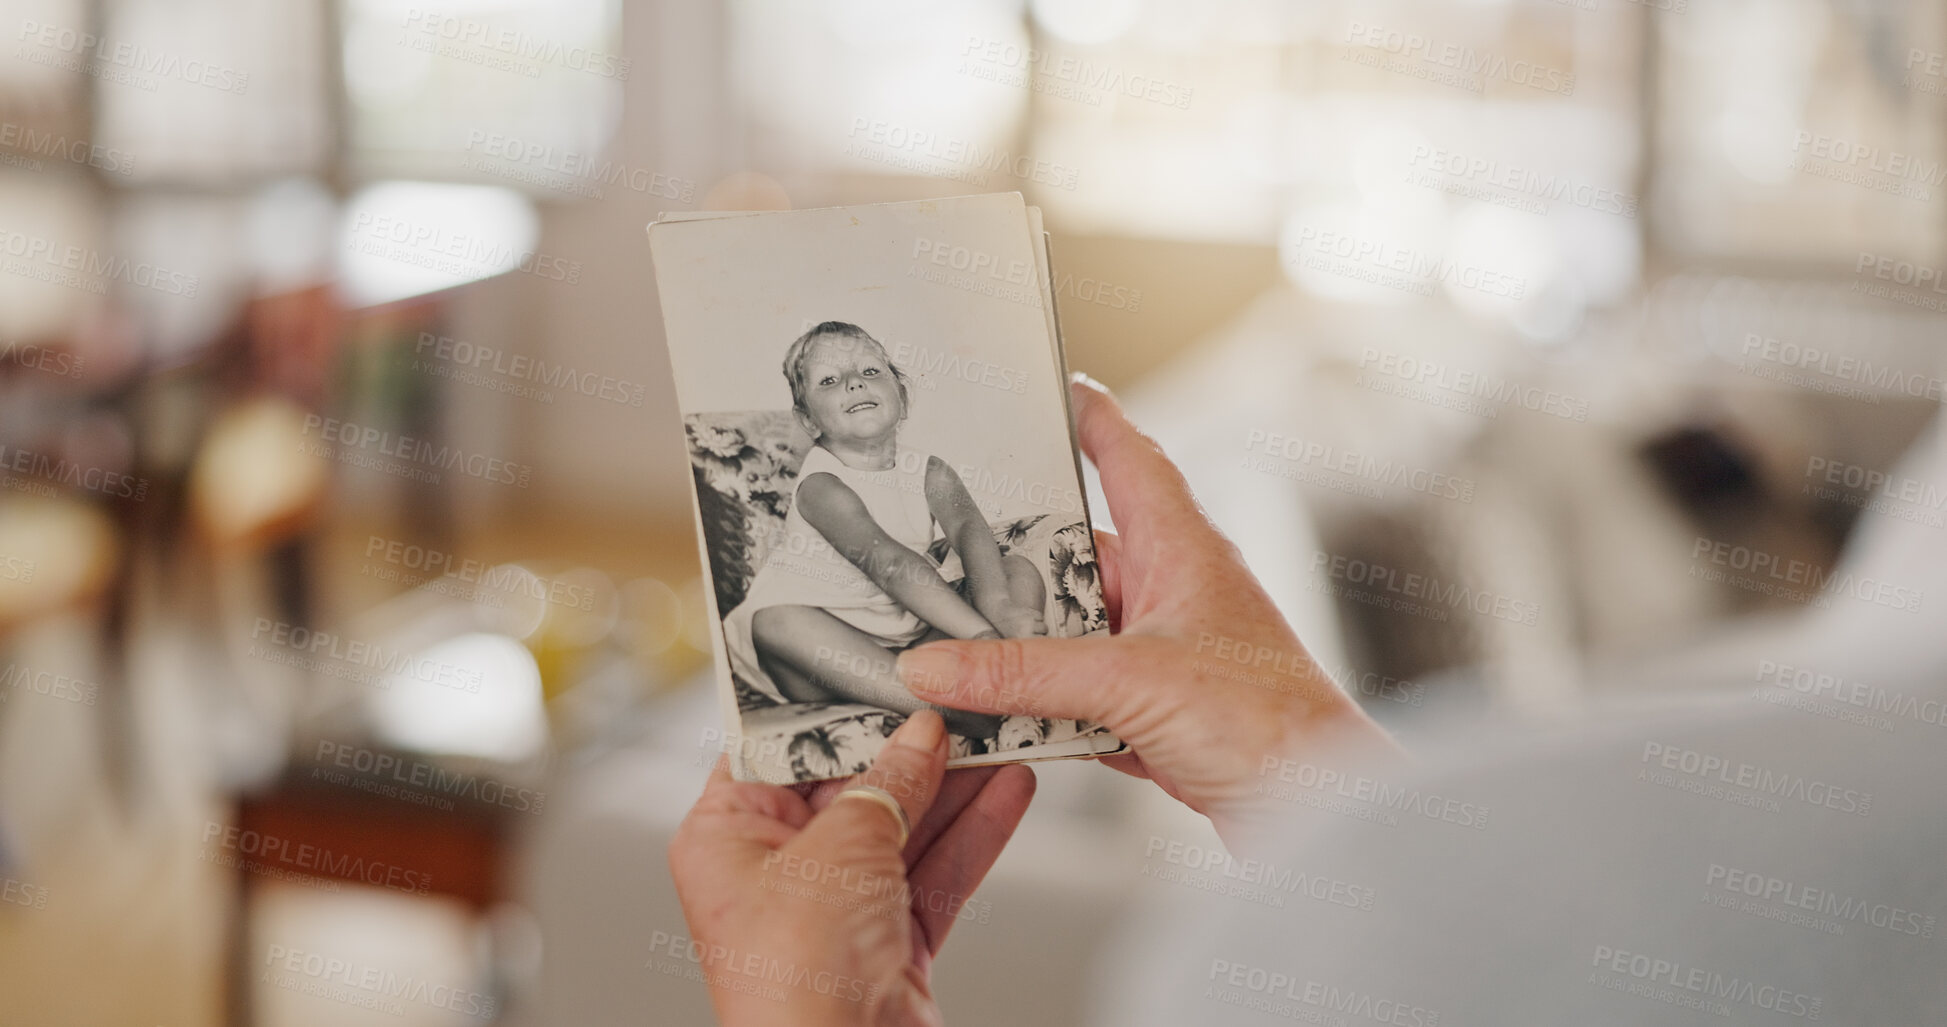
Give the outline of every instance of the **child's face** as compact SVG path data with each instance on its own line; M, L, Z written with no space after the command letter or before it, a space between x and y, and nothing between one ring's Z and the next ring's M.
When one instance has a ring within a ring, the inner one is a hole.
M876 343L846 336L826 335L813 340L803 367L804 405L810 421L824 437L858 441L877 440L895 432L905 413L900 387L882 349Z

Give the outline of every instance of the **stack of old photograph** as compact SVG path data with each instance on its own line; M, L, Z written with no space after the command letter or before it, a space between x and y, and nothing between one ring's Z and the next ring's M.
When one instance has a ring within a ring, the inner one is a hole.
M928 705L903 688L894 668L899 653L943 639L1071 637L1109 631L1071 417L1047 240L1039 210L1008 193L915 202L780 212L683 213L648 226L688 454L732 768L738 779L784 783L840 777L865 770L904 717ZM951 766L1095 756L1120 751L1123 743L1094 724L1067 719L995 715L936 707L951 729Z

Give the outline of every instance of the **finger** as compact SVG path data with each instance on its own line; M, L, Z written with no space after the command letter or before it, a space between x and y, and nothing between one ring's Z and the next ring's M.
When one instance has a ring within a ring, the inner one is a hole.
M1036 785L1034 774L1025 765L1016 764L1004 767L985 781L963 811L953 818L918 860L909 876L914 914L923 934L928 951L937 955L949 931L1014 832L1031 801Z
M737 782L729 772L727 757L722 757L707 779L705 789L690 811L693 818L696 814L752 814L784 823L793 828L801 828L810 819L811 809L799 793L788 787L752 782Z
M1179 470L1155 441L1140 431L1131 423L1107 388L1085 375L1075 374L1070 382L1080 447L1098 469L1101 484L1115 522L1127 542L1147 546L1185 532L1205 533L1215 531Z
M1112 631L1120 631L1122 606L1121 573L1121 540L1115 533L1097 528L1094 532L1095 548L1101 593L1104 600L1108 622Z
M726 860L773 850L787 843L811 820L811 811L801 796L787 787L735 781L729 773L727 759L721 759L711 773L703 791L674 834L666 852L673 872L686 877L686 868L704 865L722 865Z
M922 820L916 824L906 850L909 865L916 864L937 840L962 814L1002 768L995 766L948 770L939 789L938 798Z
M919 825L935 801L944 772L947 753L946 727L937 712L922 709L909 716L888 741L871 768L848 783L872 785L889 793L905 812L908 824ZM862 845L868 852L898 861L905 845L896 815L880 803L864 798L846 798L842 788L822 811L813 817L801 836L809 847L855 852Z
M1139 756L1133 753L1119 753L1100 757L1097 762L1132 777L1148 780L1151 776Z
M1086 719L1116 726L1125 696L1122 685L1140 673L1153 677L1164 654L1156 648L1168 644L1148 637L1101 637L980 640L938 640L900 653L896 667L902 684L917 697L938 705L975 712Z
M1000 767L986 766L951 770L946 772L936 800L923 819L912 827L912 834L905 851L910 866L976 796ZM850 784L849 779L821 782L821 787L808 798L813 811L822 811L843 788Z

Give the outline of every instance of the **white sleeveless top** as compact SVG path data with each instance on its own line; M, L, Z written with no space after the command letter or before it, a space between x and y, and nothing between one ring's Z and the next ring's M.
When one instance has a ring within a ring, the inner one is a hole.
M724 631L732 667L752 686L784 701L758 663L749 630L750 617L761 608L790 604L822 608L890 648L903 648L918 640L930 627L886 594L874 580L833 548L823 535L802 516L796 495L762 567L756 571L743 602L725 617ZM814 474L829 473L854 490L872 518L889 537L932 561L926 550L943 534L928 507L925 484L928 455L901 446L896 452L895 467L882 471L857 470L846 465L822 446L812 446L799 469L798 488Z

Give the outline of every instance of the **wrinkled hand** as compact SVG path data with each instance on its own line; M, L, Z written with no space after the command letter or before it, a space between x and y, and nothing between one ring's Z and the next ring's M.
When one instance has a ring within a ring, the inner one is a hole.
M986 641L943 641L910 650L899 657L900 679L919 698L953 708L1093 720L1111 727L1135 751L1103 760L1126 772L1152 779L1173 796L1208 816L1223 834L1264 803L1254 796L1268 757L1281 757L1330 742L1356 748L1391 745L1382 731L1318 668L1235 549L1214 527L1161 447L1133 427L1106 389L1078 375L1071 386L1081 447L1096 466L1120 536L1097 531L1097 555L1114 636L1071 639L1021 637Z
M1034 775L1022 765L944 772L947 750L943 724L937 714L921 710L896 731L872 768L856 779L797 788L735 782L721 763L669 848L670 865L696 947L691 950L709 984L720 1022L728 1027L856 1025L938 1025L942 1019L930 991L930 967L955 919L1016 828L1034 792ZM902 850L895 815L875 801L833 798L856 781L878 786L897 798L914 827Z

